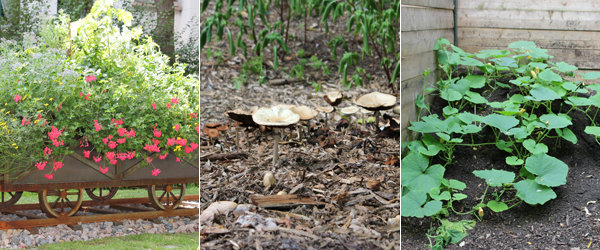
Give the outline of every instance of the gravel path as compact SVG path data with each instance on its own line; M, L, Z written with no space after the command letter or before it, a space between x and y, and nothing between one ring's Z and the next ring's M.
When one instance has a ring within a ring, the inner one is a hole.
M177 217L160 218L152 220L126 220L115 222L104 222L80 224L71 226L63 225L39 228L28 230L16 229L0 230L0 248L9 248L9 249L33 247L51 243L77 241L85 241L95 239L118 236L133 235L148 233L154 234L159 233L190 233L198 231L198 216L188 217ZM0 221L22 220L26 218L10 214L0 214Z

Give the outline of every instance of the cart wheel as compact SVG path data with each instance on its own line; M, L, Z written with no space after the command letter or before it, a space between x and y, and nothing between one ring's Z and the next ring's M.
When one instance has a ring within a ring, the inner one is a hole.
M166 185L152 185L148 187L149 199L151 204L155 209L160 210L172 210L178 207L182 203L185 192L185 184L168 184Z
M94 201L99 202L104 202L109 200L117 193L118 189L118 187L103 187L101 188L86 188L85 191L90 198Z
M44 190L39 191L38 195L41 208L47 215L49 217L54 217L56 218L72 216L77 212L80 207L82 203L83 192L82 189L70 189L48 190L44 189Z
M16 204L22 195L23 191L19 191L17 192L0 192L0 209L7 209Z

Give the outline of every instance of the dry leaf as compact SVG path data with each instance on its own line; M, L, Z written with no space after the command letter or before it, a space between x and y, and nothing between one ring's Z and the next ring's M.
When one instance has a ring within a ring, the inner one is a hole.
M378 180L374 179L368 179L366 183L366 187L374 191L378 191L380 187L380 183L381 184Z

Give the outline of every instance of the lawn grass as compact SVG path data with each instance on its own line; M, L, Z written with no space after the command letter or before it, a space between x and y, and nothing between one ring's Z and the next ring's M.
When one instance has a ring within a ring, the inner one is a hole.
M116 237L109 237L101 239L97 239L88 241L63 242L43 245L34 249L97 249L101 250L114 249L199 249L199 236L198 231L190 234L145 234Z
M112 199L135 198L148 197L148 193L147 189L143 188L138 188L134 189L128 188L120 188ZM17 204L30 204L39 202L38 198L38 194L33 192L24 192ZM187 184L185 195L199 194L199 190L198 185L194 184ZM92 200L84 192L83 200Z

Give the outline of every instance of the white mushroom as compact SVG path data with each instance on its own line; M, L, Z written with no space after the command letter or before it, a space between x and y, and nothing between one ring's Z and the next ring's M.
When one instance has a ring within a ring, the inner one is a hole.
M308 121L312 119L317 116L319 112L310 108L310 107L303 105L301 106L295 106L290 109L293 112L299 115L301 121ZM298 128L298 136L300 140L301 138L300 131Z
M331 106L335 106L334 107L340 104L343 98L343 94L339 91L335 90L333 91L329 91L325 94L324 98L328 104L329 103Z
M274 167L278 160L278 154L279 134L277 130L279 128L286 127L297 123L300 119L299 115L287 109L276 106L269 108L261 108L256 111L252 116L253 119L257 124L265 126L272 127L274 131L274 144L273 161Z
M354 114L359 111L359 107L355 106L350 106L348 107L347 107L340 109L340 111L343 115L348 116L349 116L349 123L348 127L350 127L352 124L352 119L351 115ZM345 136L348 129L348 128L344 130L344 136Z
M328 127L328 113L329 113L333 112L334 108L330 106L328 107L326 107L316 106L316 110L325 114L326 118L325 120L326 124L326 127Z
M355 104L364 108L371 111L375 111L376 121L375 120L376 126L379 126L379 111L392 108L396 103L396 98L395 96L378 92L374 92L367 94L360 97L355 101Z

